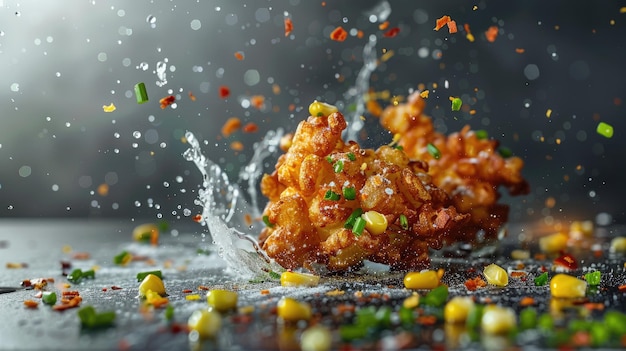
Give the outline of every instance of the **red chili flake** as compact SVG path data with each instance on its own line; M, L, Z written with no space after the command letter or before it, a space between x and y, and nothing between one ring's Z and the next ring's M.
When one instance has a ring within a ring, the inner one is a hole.
M331 32L330 37L331 39L335 41L342 42L346 40L348 34L347 31L340 26L338 26Z
M230 117L224 124L222 127L221 132L224 137L228 137L233 133L238 130L241 126L241 120L237 117Z
M487 285L485 281L479 276L476 277L471 279L467 280L464 284L468 290L473 291L474 291L478 288L484 287Z
M202 285L200 285L199 287L198 285L198 290L201 290L206 291L210 290L210 288Z
M510 274L511 277L514 278L519 278L525 276L527 273L523 271L512 271Z
M118 286L111 286L111 290L121 290L122 288Z
M77 291L63 291L62 294L62 296L78 296L81 294Z
M30 287L32 285L31 280L23 280L20 285L24 287Z
M105 286L103 289L102 287L102 291L105 292L108 290Z
M526 296L520 300L520 306L526 307L527 306L534 305L535 303L535 302L534 298L530 297L531 296Z
M287 17L285 17L284 22L284 27L285 37L289 36L291 33L293 29L293 24L291 18Z
M166 107L171 105L175 102L176 98L175 96L171 95L160 99L159 101L161 109L165 109Z
M91 257L89 253L87 252L77 252L73 254L73 258L77 260L86 260L90 258Z
M233 315L231 319L233 323L240 324L247 324L253 321L253 317L249 315L245 314L242 314L238 315Z
M452 20L447 23L447 24L450 35L451 34L457 33L457 31L458 31L456 22L453 20Z
M378 28L381 30L383 30L387 29L389 25L389 21L386 21L384 22L380 24L379 24Z
M192 293L193 291L189 289L185 289L181 292L185 294Z
M451 20L450 16L446 15L445 15L440 18L436 20L436 25L434 29L436 31L440 30L442 28L450 22Z
M238 51L234 53L235 58L240 61L244 60L244 56L245 57L243 52L242 51Z
M571 337L572 344L576 347L581 347L590 346L591 344L591 337L589 333L590 332L582 331L576 331Z
M226 86L220 86L219 89L219 97L223 99L227 98L230 94L230 89Z
M202 215L200 214L196 214L193 218L194 221L198 223L200 223L202 220Z
M574 270L578 268L578 264L575 258L570 254L566 253L562 253L562 255L554 260L554 264L557 265L564 267L571 270Z
M190 91L188 94L189 97L191 101L196 101L196 96Z
M585 303L584 306L587 310L591 311L596 310L600 311L604 310L605 306L603 303L599 303L587 302L589 303Z
M260 294L263 295L268 295L270 294L270 290L266 289L264 289L260 291Z
M485 32L485 36L488 42L493 42L496 40L498 33L498 27L496 26L492 26L488 28L489 29Z
M257 132L259 128L258 125L252 122L249 122L242 128L243 132L248 133L252 133Z
M398 27L394 27L390 29L383 34L384 37L392 38L396 36L400 31L400 28Z

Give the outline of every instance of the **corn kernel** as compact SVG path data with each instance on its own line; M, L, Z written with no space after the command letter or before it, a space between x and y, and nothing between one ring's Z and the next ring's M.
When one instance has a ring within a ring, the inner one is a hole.
M330 350L332 345L332 335L330 331L324 326L317 325L307 329L302 333L301 338L301 351L323 351Z
M409 309L413 309L418 307L419 306L420 296L416 293L414 293L414 294L406 298L403 302L403 307Z
M287 297L283 297L279 301L277 305L277 313L280 318L285 321L290 322L295 322L301 320L309 320L312 314L310 304L300 302L292 298Z
M365 229L369 232L374 235L379 235L385 232L387 228L388 224L387 218L383 215L378 212L374 211L367 211L360 216L366 221Z
M139 292L140 296L146 296L148 289L162 296L166 294L165 288L162 279L157 276L153 274L148 274L141 283L139 287Z
M232 291L216 289L208 291L206 296L208 305L213 308L220 312L226 312L235 309L237 305L238 295L237 293Z
M577 278L566 274L557 274L551 279L550 286L551 295L554 297L565 298L571 298L584 297L586 292L587 282L583 280Z
M444 320L448 323L465 323L470 310L474 307L474 302L472 298L460 296L456 296L447 303L444 308Z
M494 305L490 305L485 307L481 322L481 329L487 334L504 334L512 330L517 324L515 311L513 309Z
M294 287L301 286L312 287L317 286L320 280L320 277L315 275L304 273L286 271L281 274L280 279L281 285L287 287Z
M427 271L417 272L410 272L405 275L404 280L404 284L407 289L433 289L440 285L440 280L437 272L430 270Z
M310 104L309 108L309 112L311 116L328 116L334 112L338 112L338 108L336 106L314 100L314 102Z
M549 253L555 253L564 250L566 247L568 239L567 235L561 232L557 233L546 236L539 239L539 247L542 252Z
M190 294L185 296L185 299L189 301L193 301L200 300L200 295L198 294Z
M493 263L484 268L483 273L488 283L493 285L502 287L508 285L508 275L506 271L501 267Z
M613 238L610 244L610 252L619 253L626 253L626 237L615 237L617 238Z
M525 260L530 258L530 252L527 250L516 249L511 252L511 258L517 260Z
M191 331L196 331L201 339L206 339L213 338L219 331L221 327L222 322L221 317L218 312L207 310L199 310L192 313L188 320L188 325Z

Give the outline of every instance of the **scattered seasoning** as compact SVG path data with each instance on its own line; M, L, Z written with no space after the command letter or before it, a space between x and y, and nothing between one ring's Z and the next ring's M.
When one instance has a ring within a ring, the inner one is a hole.
M528 306L536 304L534 298L530 297L531 296L526 296L520 300L520 306Z
M452 99L451 103L451 107L452 111L458 111L460 110L462 105L462 101L460 98L456 97Z
M545 272L535 278L534 281L535 286L543 286L547 284L548 280L548 274L549 273Z
M251 105L257 109L258 110L262 110L265 105L264 103L265 99L266 98L262 95L255 95L251 97L250 101Z
M188 95L189 99L192 101L196 101L196 96L190 91L189 90Z
M330 37L331 39L335 41L342 42L346 40L348 34L347 31L340 26L338 26L331 32Z
M563 254L555 259L554 262L555 265L561 266L567 269L574 270L578 268L578 264L576 259L572 255L567 253L563 253Z
M391 38L395 37L400 31L400 28L398 27L394 27L386 31L383 35L384 37Z
M596 129L597 133L607 138L612 138L614 131L613 126L609 124L604 122L600 122L597 127Z
M496 39L498 35L498 32L499 30L497 26L490 26L485 33L485 36L488 42L494 42Z
M360 216L355 219L354 224L352 228L352 231L356 237L361 236L366 224L366 221Z
M262 218L263 221L266 226L270 228L274 226L274 224L270 222L269 217L268 215L264 215Z
M333 168L335 173L339 173L343 171L344 165L343 161L341 160L337 160L334 164Z
M346 200L355 200L356 198L356 189L353 187L347 187L343 188L343 195Z
M525 52L525 49L523 48L516 48L515 51L516 53L521 54Z
M464 29L466 33L466 39L470 42L474 42L475 40L475 38L473 34L471 32L470 27L471 26L467 23L464 24Z
M222 99L226 99L230 94L230 90L227 86L223 86L223 85L219 87L219 97Z
M136 84L135 83L134 89L136 100L138 104L142 104L149 101L149 100L146 88L145 83L141 82Z
M439 150L434 144L430 143L428 143L427 146L427 150L430 155L436 159L439 159L441 156L441 154Z
M402 213L399 217L401 227L406 230L409 226L407 217L403 214Z
M327 190L327 191L324 196L324 200L338 201L340 199L340 195L335 192L331 190Z
M284 19L284 33L285 37L289 36L293 30L293 23L291 19L292 18L286 17Z
M114 112L116 109L116 105L115 107L114 103L110 103L110 105L103 105L102 107L104 112L109 113Z
M423 91L419 94L422 99L427 99L429 96L429 90L425 90Z

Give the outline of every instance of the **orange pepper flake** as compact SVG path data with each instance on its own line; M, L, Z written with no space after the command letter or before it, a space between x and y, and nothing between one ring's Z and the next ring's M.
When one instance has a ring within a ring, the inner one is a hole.
M230 117L225 123L222 127L221 132L224 137L228 137L233 133L238 130L241 126L241 120L237 117Z
M261 110L264 106L264 101L265 99L263 95L255 95L251 97L251 102L252 106L259 110Z
M284 22L284 29L285 37L289 36L291 33L293 29L293 24L291 18L287 17L285 17Z
M527 275L527 273L522 271L512 271L510 274L511 277L514 278L519 278Z
M389 26L389 21L386 21L378 25L379 30L384 30L388 28Z
M206 286L202 285L200 285L199 287L198 285L198 290L206 291L210 290L210 288Z
M230 148L235 151L242 151L244 150L244 146L242 142L238 141L235 141L230 144Z
M86 252L77 252L72 255L73 260L74 259L79 260L86 260L90 258L90 253Z
M244 53L242 51L238 51L234 53L235 58L240 61L244 60Z
M526 296L520 300L520 305L525 307L528 306L536 304L534 298L530 297L531 296Z
M516 53L521 54L525 52L525 49L523 48L516 48L515 51Z
M250 122L243 126L242 130L246 133L252 133L257 132L259 128L258 125L253 122Z
M436 316L429 315L425 316L418 316L416 322L424 326L431 326L436 324L437 320Z
M26 300L23 302L25 307L33 309L38 307L38 302L33 300Z
M219 89L219 97L223 99L227 98L230 94L230 89L226 86L220 86Z
M196 214L193 218L194 221L198 223L200 223L202 220L202 215L200 214Z
M445 15L440 18L436 20L436 25L434 29L436 31L438 31L450 22L451 20L450 16L446 15Z
M371 114L376 117L380 117L380 114L381 116L383 110L381 106L377 101L373 100L370 100L366 102L366 108L370 114Z
M62 296L78 296L81 294L77 291L63 291L62 294Z
M392 38L396 36L400 31L400 28L398 27L394 27L390 29L383 34L384 37Z
M605 306L603 303L597 303L587 302L589 303L585 303L584 306L587 310L591 311L596 310L600 311L604 310Z
M267 289L264 289L260 291L260 294L263 295L269 295L270 293L271 292Z
M101 196L107 196L109 192L109 188L108 184L104 183L103 183L99 185L97 189L97 193Z
M161 109L165 109L166 107L171 105L175 102L176 98L175 96L171 95L160 99L159 101Z
M108 289L105 287L101 289L101 291L106 292Z
M188 93L189 99L192 101L196 101L196 97L191 91L189 92Z
M464 284L468 290L473 291L474 291L478 288L481 288L486 286L487 285L485 281L479 276L476 277L471 279L467 280Z
M452 20L447 23L447 24L450 35L451 34L457 33L458 29L457 26L456 21Z
M364 32L362 30L358 30L357 33L357 38L361 39L362 38L364 37Z
M335 41L342 42L346 40L348 34L347 31L340 26L338 26L331 32L330 37L331 39Z
M490 42L494 42L496 39L498 35L498 27L496 26L490 26L485 33L485 35L486 39Z

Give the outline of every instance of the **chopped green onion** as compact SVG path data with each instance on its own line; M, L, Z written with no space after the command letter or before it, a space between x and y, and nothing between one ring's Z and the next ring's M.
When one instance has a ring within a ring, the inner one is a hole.
M544 331L549 332L553 331L554 329L554 321L552 317L549 313L542 313L544 314L540 315L537 321L537 328Z
M347 155L347 156L350 161L354 161L356 160L356 156L353 152L349 152Z
M145 85L143 82L142 82L135 84L134 89L135 93L137 102L138 104L142 104L148 101L148 96Z
M278 280L281 278L281 274L278 273L273 271L269 271L268 273L271 279Z
M274 223L271 223L269 219L269 217L268 215L264 215L262 218L263 221L266 226L270 228L274 226Z
M68 281L77 284L84 278L89 278L94 279L95 277L95 271L93 270L89 270L84 272L80 269L74 269L67 277Z
M593 271L595 272L590 272L584 275L584 277L587 282L590 286L597 286L600 284L601 280L601 275L600 271Z
M332 164L333 162L333 160L331 156L327 156L326 159L326 161Z
M399 150L403 151L401 150L403 150L403 146L399 145L394 145L393 148Z
M174 308L173 306L168 304L166 307L164 314L165 319L169 321L170 321L173 319L174 315Z
M512 156L513 154L512 150L506 147L500 147L498 150L499 154L504 158L507 158Z
M459 111L461 108L462 104L462 100L459 98L455 98L452 100L452 104L451 107L452 111Z
M42 302L45 304L49 305L53 305L55 304L57 300L57 296L55 292L45 291L47 292L43 292L42 297Z
M344 164L342 160L337 160L335 163L333 168L335 173L339 173L343 171L344 167Z
M144 280L146 276L150 275L151 274L156 276L163 280L162 273L160 270L157 270L153 271L146 271L137 273L136 277L138 282L140 282Z
M110 311L98 313L95 310L92 306L87 306L79 309L77 313L80 319L83 326L87 328L94 328L107 327L112 325L116 317L115 311Z
M481 140L489 138L488 137L488 132L485 130L476 130L475 133L476 137Z
M537 312L534 308L530 307L527 307L520 311L520 328L523 330L533 329L536 327L537 321Z
M320 112L317 113L317 117L323 117L324 115L324 113L320 111Z
M440 307L444 305L448 297L448 287L444 285L440 285L429 292L425 297L422 304L436 307Z
M355 219L354 225L352 229L353 233L357 236L363 235L362 234L366 224L366 221L360 216Z
M401 227L406 230L409 226L407 217L403 214L401 214L399 218Z
M113 260L115 265L124 265L128 263L131 260L132 256L126 251L122 251L122 252L115 256Z
M439 150L434 144L430 143L428 143L427 146L427 150L431 156L435 158L435 159L439 159L441 156L441 154Z
M82 273L82 277L85 278L89 278L94 279L95 277L95 272L92 268L91 270L83 271Z
M543 286L547 284L548 280L548 274L549 273L545 272L535 278L534 280L535 286Z
M364 211L360 208L356 208L350 215L346 221L344 225L344 228L350 229L353 228L354 225L357 218L361 218L360 217L363 212Z
M598 134L599 134L607 138L611 138L613 135L614 129L613 131L613 126L604 122L600 122L598 125L596 130Z
M340 199L340 195L331 190L329 190L325 193L324 198L326 200L337 201Z
M354 187L347 187L343 188L343 195L346 200L354 200L356 197L356 191Z

